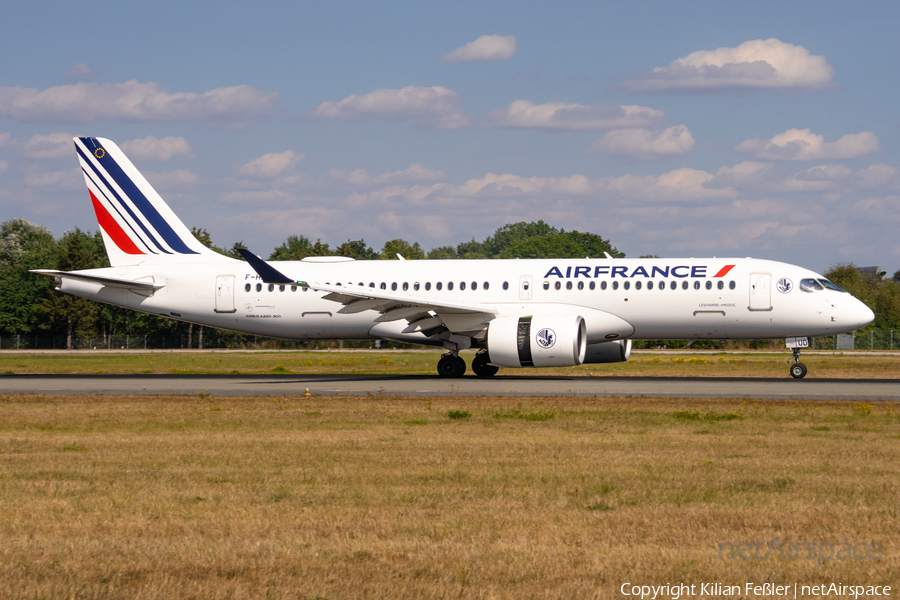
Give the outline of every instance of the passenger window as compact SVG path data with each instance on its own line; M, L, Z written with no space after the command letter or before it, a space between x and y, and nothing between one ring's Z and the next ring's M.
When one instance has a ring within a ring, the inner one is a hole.
M677 288L677 282L675 281L671 281L670 285L670 289L672 290L676 290Z
M408 291L409 287L409 286L408 282L404 282L402 286L403 291Z
M397 283L395 282L394 281L391 285L391 289L392 291L396 291L397 289Z
M701 285L699 281L694 281L694 285L693 286L695 290L699 290L701 287Z
M454 283L451 281L452 282L448 282L447 287L448 291L452 291L454 287Z
M557 281L554 286L556 290L560 290L561 288L561 282Z
M430 282L426 282L425 286L425 290L428 291L430 291L431 287L431 283Z
M594 281L591 281L589 285L589 289L594 291L596 286Z
M689 286L689 284L687 281L683 281L682 284L682 288L683 290L687 290Z
M509 286L508 282L504 281L502 286L503 290L508 290Z
M640 281L636 281L635 284L635 288L636 290L640 290L642 287L642 282Z
M442 282L437 282L436 285L436 290L440 291L441 289L442 291Z
M460 290L463 291L466 289L466 282L461 282L460 285Z
M577 286L579 290L583 290L584 288L584 283L583 281L579 281Z
M549 281L544 281L543 284L543 288L544 290L548 290L550 286L550 285Z
M374 288L375 287L375 283L374 282L370 282L369 285L370 288Z
M629 281L625 281L623 285L623 287L625 290L629 290L630 288L630 283Z
M613 290L617 290L619 286L619 285L618 281L613 281L612 284L612 288Z
M736 284L734 281L730 281L729 284L729 288L730 290L734 290L736 286Z
M477 282L474 282L474 280L471 284L471 289L474 290L472 291L477 290Z
M485 281L483 284L483 290L488 290L489 288L489 282Z
M720 280L720 281L717 282L717 288L720 290L724 289L724 282Z
M707 280L705 284L705 286L707 290L711 290L712 288L712 282L709 280Z
M250 292L252 287L251 284L247 283L245 286L245 292Z
M259 284L256 284L256 290L257 292L261 292L262 288L262 284L261 283L257 283Z
M566 285L566 288L567 290L571 290L573 286L573 285L571 281L568 281Z
M291 287L291 291L294 292L298 291L297 290L297 286L293 285Z
M414 290L414 291L418 291L420 288L420 284L417 282L415 282L413 286Z
M285 285L280 285L279 287L279 291L282 292L286 291L285 290Z
M601 290L606 290L608 285L607 282L608 281L602 281L601 284Z
M274 284L269 284L268 287L268 291L270 292L274 291Z

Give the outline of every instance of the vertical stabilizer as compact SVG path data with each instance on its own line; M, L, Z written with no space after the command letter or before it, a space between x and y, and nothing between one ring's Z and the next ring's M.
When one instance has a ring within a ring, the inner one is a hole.
M110 261L112 266L221 261L232 260L205 247L198 241L113 141L101 138L77 137L73 140Z

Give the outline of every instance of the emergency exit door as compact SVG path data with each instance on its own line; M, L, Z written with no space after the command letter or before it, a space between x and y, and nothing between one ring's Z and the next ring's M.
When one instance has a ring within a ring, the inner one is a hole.
M756 311L767 311L772 310L771 299L771 281L772 277L771 273L765 273L755 272L750 274L750 285L749 310Z
M232 313L236 312L234 304L234 291L235 275L221 275L216 277L215 310L216 313Z

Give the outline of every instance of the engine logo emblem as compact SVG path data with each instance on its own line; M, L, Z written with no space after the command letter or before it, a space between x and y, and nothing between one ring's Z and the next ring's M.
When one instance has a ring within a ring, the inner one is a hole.
M787 278L782 278L777 281L776 287L780 293L786 293L790 292L793 288L793 284L791 280Z
M553 330L548 328L545 328L538 331L536 335L537 344L544 349L549 349L555 344L557 336Z

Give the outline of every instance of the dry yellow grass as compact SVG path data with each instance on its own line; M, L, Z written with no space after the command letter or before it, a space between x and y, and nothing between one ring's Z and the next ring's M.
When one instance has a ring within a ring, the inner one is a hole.
M0 396L0 598L613 598L624 582L649 584L753 581L898 585L898 523L900 407L888 404L548 398L518 402L508 398L271 398L52 396ZM874 542L884 545L883 560L851 560L719 559L718 543L776 539L808 542Z

